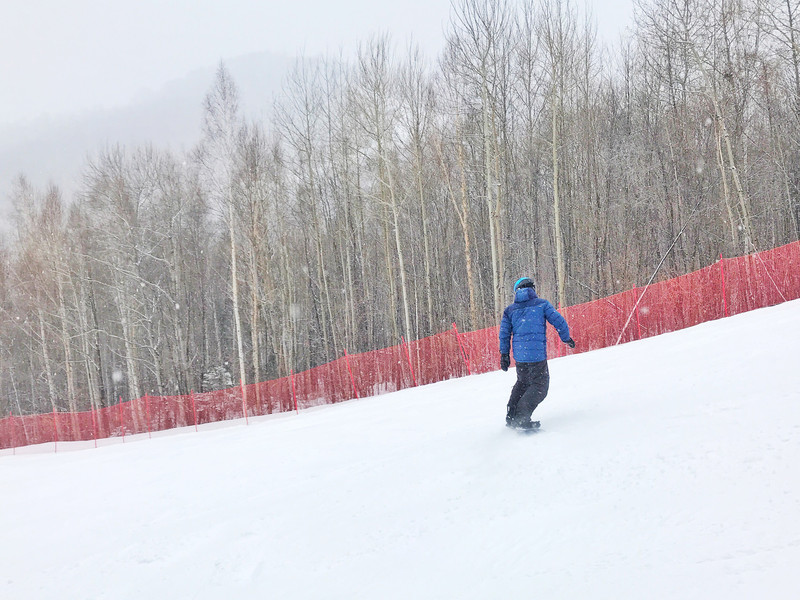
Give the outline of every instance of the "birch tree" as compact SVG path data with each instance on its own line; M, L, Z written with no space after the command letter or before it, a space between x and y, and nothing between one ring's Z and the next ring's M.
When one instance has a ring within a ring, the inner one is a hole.
M203 138L197 153L198 160L201 166L201 176L212 199L215 203L227 227L229 247L231 293L240 384L244 393L243 404L247 406L246 387L247 382L239 292L238 252L237 248L238 224L236 220L233 192L234 165L238 132L241 126L238 102L238 90L228 71L221 63L217 70L215 81L213 86L204 99Z

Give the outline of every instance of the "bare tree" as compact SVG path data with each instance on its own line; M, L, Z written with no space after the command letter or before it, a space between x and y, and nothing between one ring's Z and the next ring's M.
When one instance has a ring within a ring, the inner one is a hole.
M359 85L360 125L374 144L377 187L375 197L388 213L386 220L392 235L399 276L405 339L412 339L413 331L411 321L409 288L400 221L400 204L399 191L393 171L396 167L393 158L396 141L394 137L398 109L394 91L395 69L392 63L390 44L388 38L375 38L359 50ZM393 270L387 245L387 278L393 288ZM400 337L395 330L394 336L395 340Z
M454 31L448 36L445 69L455 72L463 82L462 96L465 106L477 104L481 117L480 123L483 148L483 177L484 193L489 229L489 244L492 272L492 293L494 314L499 314L503 300L504 270L501 224L501 183L496 176L499 156L496 124L497 118L497 96L505 61L509 58L502 40L512 23L507 3L503 0L487 2L480 0L464 0L456 6L454 14Z
M201 174L212 197L219 207L227 225L230 251L231 288L240 384L245 395L242 402L247 405L246 390L246 370L241 313L240 309L237 234L238 229L236 220L233 193L234 165L238 132L241 125L239 113L237 88L225 66L220 63L213 87L205 97L204 104L203 140L198 151L198 159L202 166Z

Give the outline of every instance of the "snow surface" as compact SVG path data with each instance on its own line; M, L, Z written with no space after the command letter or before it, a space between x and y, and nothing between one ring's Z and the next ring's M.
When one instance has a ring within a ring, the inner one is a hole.
M504 428L505 404L515 373L495 372L304 412L229 423L133 438L109 440L97 450L84 444L53 444L0 454L0 599L306 598L310 599L673 598L796 598L800 553L800 300L634 343L551 361L551 393L536 413L544 430L524 436Z

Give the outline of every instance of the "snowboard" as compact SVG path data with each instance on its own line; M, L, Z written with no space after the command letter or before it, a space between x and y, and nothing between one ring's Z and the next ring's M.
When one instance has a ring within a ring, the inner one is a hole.
M540 431L541 426L539 421L532 421L533 427L529 428L514 427L514 426L507 425L505 426L521 434L531 434Z

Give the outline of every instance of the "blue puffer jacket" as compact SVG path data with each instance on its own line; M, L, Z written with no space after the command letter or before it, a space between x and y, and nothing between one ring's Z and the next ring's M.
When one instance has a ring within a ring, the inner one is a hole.
M566 342L570 337L569 327L566 321L547 300L539 298L533 288L525 287L516 290L514 303L507 307L504 311L499 331L500 353L508 355L513 335L513 355L516 362L537 362L546 360L547 355L546 324L548 320L556 329L562 341Z

